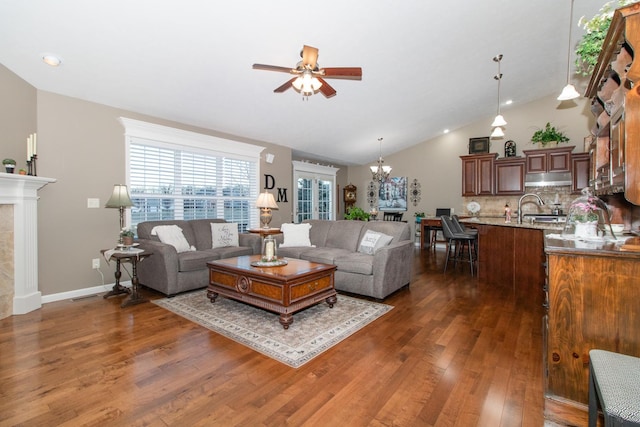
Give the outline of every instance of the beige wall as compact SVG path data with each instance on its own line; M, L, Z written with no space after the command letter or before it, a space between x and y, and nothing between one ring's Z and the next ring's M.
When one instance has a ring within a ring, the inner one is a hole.
M26 168L27 146L26 141L28 136L36 131L37 127L36 104L37 106L36 89L17 76L1 64L0 67L0 159L9 158L16 160L16 174L19 168Z
M392 176L407 176L410 183L416 178L421 186L421 200L415 207L410 203L404 219L412 219L416 210L432 215L438 207L453 207L455 212L463 212L463 200L461 196L461 161L459 156L468 154L468 138L488 136L491 131L490 127L493 117L487 114L486 120L472 124L433 139L418 144L400 152L384 156L385 164L392 166ZM584 137L588 135L593 122L587 99L581 98L575 102L561 103L555 99L557 95L552 95L522 106L513 106L501 111L508 122L504 139L491 141L490 152L497 152L500 157L504 157L504 143L511 139L517 143L517 155L522 156L522 150L541 148L530 143L530 138L537 129L543 127L548 121L567 134L570 139L568 145L576 145L574 152L584 152ZM349 168L348 179L358 187L358 206L368 211L365 191L371 179L369 165ZM372 160L370 164L374 164L376 154L372 152Z

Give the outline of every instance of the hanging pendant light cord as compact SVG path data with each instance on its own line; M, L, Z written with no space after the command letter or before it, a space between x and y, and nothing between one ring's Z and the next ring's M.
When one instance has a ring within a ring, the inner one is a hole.
M574 0L571 0L570 12L569 29L569 36L567 54L567 84L570 84L570 65L571 45L572 25L571 21L573 16L573 12Z

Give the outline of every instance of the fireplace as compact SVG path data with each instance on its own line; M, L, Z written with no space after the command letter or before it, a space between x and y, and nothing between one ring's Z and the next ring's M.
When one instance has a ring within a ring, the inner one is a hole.
M55 182L55 179L23 175L0 173L0 318L4 318L14 314L24 314L37 309L41 307L41 294L38 288L38 258L37 211L38 190L47 184Z

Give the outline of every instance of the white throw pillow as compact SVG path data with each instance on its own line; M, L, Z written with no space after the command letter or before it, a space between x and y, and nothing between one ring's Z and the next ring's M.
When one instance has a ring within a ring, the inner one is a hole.
M281 230L284 236L284 241L279 247L296 247L305 246L312 247L309 236L309 231L312 225L308 223L296 224L285 223L281 225Z
M212 249L223 247L239 247L238 224L236 223L210 223L212 235Z
M368 230L363 237L360 243L358 251L359 252L367 254L372 255L380 248L389 244L393 237L385 234L372 231Z
M176 225L165 225L161 226L156 226L151 230L151 235L157 235L159 239L162 243L169 244L175 247L177 252L180 253L190 251L196 251L195 247L190 246L182 231L182 229Z

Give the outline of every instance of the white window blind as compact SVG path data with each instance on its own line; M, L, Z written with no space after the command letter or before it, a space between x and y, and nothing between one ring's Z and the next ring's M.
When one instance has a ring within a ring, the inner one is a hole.
M128 124L137 122L124 119L127 131L128 179L129 190L134 206L130 215L132 228L142 221L156 220L221 218L238 224L241 232L258 226L258 209L254 207L258 194L259 152L263 147L254 147L254 157L242 149L249 144L239 143L237 153L230 152L234 144L223 146L225 152L216 150L221 144L204 144L202 139L185 138L176 142L176 132L184 132L187 137L193 137L192 133L169 128L171 133L151 135L147 132L136 132L136 127ZM146 131L152 126L153 130L164 130L161 126L146 124ZM194 134L209 139L206 135Z

